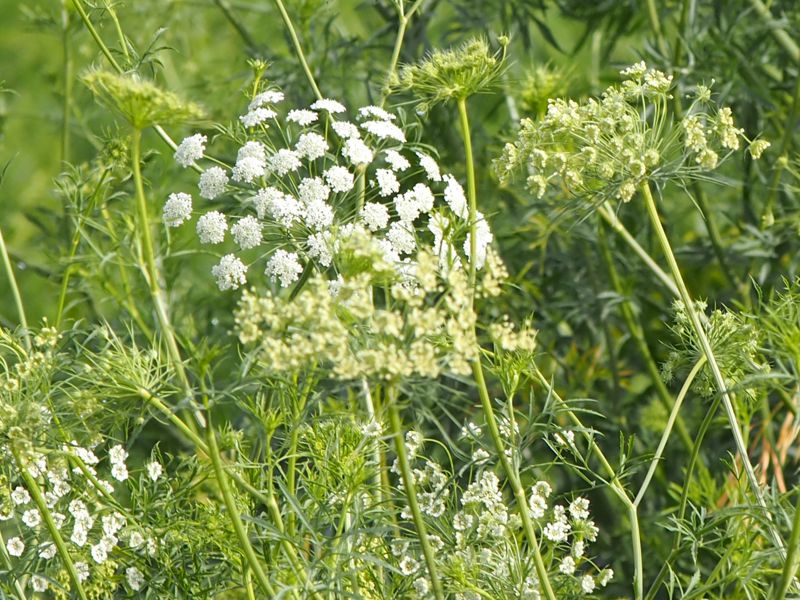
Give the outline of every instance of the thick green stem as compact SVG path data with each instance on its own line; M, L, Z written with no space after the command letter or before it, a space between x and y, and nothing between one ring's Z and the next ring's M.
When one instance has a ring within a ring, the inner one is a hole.
M515 497L525 533L534 556L534 566L544 597L550 600L556 599L540 550L538 540L530 517L528 501L517 472L505 452L505 447L499 429L483 372L482 366L479 360L474 360L472 364L473 376L477 385L484 415L488 428L501 464Z
M275 1L290 37L296 54L299 61L309 83L317 99L322 99L323 97L318 87L307 61L295 29L283 3L282 0L275 0Z
M74 587L73 592L82 600L87 600L87 596L68 550L54 521L45 499L37 483L28 470L27 466L20 456L19 451L11 444L11 450L18 468L27 488L34 500L49 532L53 539L62 562L68 573Z
M470 288L474 292L476 282L477 248L477 199L476 182L471 137L468 115L465 98L459 98L458 103L458 109L465 153L465 162L467 178L467 189L469 204L470 246L469 280Z
M239 511L228 482L227 474L222 464L216 440L216 435L214 431L209 413L207 417L207 443L210 457L229 517L247 561L249 567L263 591L271 597L275 597L275 592L251 544L245 527L241 519Z
M409 463L400 416L394 389L390 387L387 391L387 405L394 442L405 494L420 543L428 571L434 595L437 600L444 600L444 594L435 561L434 551L428 538L427 530L417 499L412 471Z
M22 300L13 270L10 258L1 229L0 230L0 255L2 255L2 260L3 264L16 308L20 325L22 329L24 343L27 350L31 350L31 345L30 334Z
M657 236L673 277L678 287L679 294L718 388L734 439L735 445L740 456L750 486L760 507L764 510L765 515L770 522L770 532L776 547L783 553L784 548L783 541L771 521L766 502L749 458L731 396L698 313L686 286L665 231L661 223L656 204L648 183L646 182L640 187L651 222Z
M634 501L634 505L638 506L641 502L660 461L683 402L695 378L707 361L705 357L701 357L696 363L688 375L676 399L671 411L659 444L653 457L649 468L644 480Z

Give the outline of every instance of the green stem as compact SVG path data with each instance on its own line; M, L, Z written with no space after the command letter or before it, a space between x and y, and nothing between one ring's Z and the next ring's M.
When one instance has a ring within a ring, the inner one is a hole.
M385 81L379 106L383 107L391 91L391 86L394 79L406 30L411 18L421 5L423 0L416 0L406 13L403 0L398 3L398 28L388 69L385 77Z
M291 39L296 54L308 81L317 99L322 99L323 97L318 87L307 61L295 29L282 1L283 0L274 0L277 6Z
M601 225L598 230L601 253L607 268L612 285L615 291L623 300L620 304L620 310L629 332L636 346L638 351L645 363L646 368L656 390L657 395L666 409L672 411L674 404L673 398L664 383L655 360L646 341L643 328L639 319L632 306L632 302L625 294L621 279L614 264L604 230ZM687 449L691 451L692 441L683 419L679 415L677 422L678 432Z
M707 361L704 356L697 361L687 377L677 397L669 417L657 449L651 461L650 466L638 493L634 501L634 505L638 506L641 502L660 461L683 402L695 378Z
M749 458L729 391L698 313L686 286L665 231L661 223L656 204L648 183L646 181L641 187L650 220L659 241L673 277L677 285L681 300L694 330L720 393L738 453L742 461L749 484L758 503L771 523L770 531L774 544L784 554L784 546L781 537L771 522L766 502Z
M242 39L247 47L252 51L256 49L257 45L247 29L237 17L233 13L227 1L223 0L214 0L215 4L219 7L225 17L238 34Z
M795 510L790 540L788 546L788 553L784 565L777 595L775 596L776 600L784 600L794 580L800 558L800 496L798 496L798 501Z
M295 493L296 481L297 446L299 442L300 424L300 418L305 406L312 387L313 375L313 369L307 379L299 398L296 400L293 412L292 430L290 436L290 441L286 479L287 492L293 497ZM288 515L286 528L290 535L294 535L296 515L292 512Z
M474 296L476 281L477 247L477 199L476 182L470 129L465 98L458 98L458 109L465 153L465 162L467 178L467 190L469 202L470 248L469 279L470 287Z
M666 273L661 268L635 239L620 220L615 216L609 205L600 206L596 209L600 215L609 225L613 230L621 236L623 240L640 258L656 276L663 285L668 288L674 296L679 297L679 291L672 278Z
M126 39L121 28L120 22L111 2L107 1L105 3L105 7L111 18L114 24L119 44L125 59L126 63L130 63L130 56Z
M62 44L63 62L64 94L62 108L61 151L61 163L64 164L69 160L70 136L70 117L72 94L72 56L69 35L69 27L70 23L69 14L66 3L66 0L62 0L61 18L62 24Z
M76 9L90 34L107 60L117 72L121 73L124 71L117 62L107 45L103 41L90 19L83 6L81 0L72 0L73 5Z
M6 547L6 540L0 531L0 556L2 556L2 561L5 568L8 573L12 573L13 572L11 560ZM15 577L14 582L14 589L19 600L27 600L24 590L24 586L20 582L19 578Z
M0 230L0 255L2 255L2 260L17 311L20 325L22 327L24 343L27 350L31 350L31 345L30 334L22 300L12 266L10 258L1 229Z
M539 369L534 364L535 376L547 391L548 395L554 399L566 413L571 422L584 438L592 454L594 454L609 477L609 484L614 493L627 508L631 525L631 538L634 563L634 596L636 600L642 599L643 593L643 560L637 508L636 504L632 501L615 471L600 447L596 444L593 433L567 405Z
M800 49L793 39L780 25L774 18L769 8L760 0L749 0L751 6L768 27L771 33L779 45L784 49L795 64L800 64Z
M444 594L436 566L434 552L428 538L427 529L418 504L413 477L406 450L404 437L394 389L390 387L387 391L387 402L391 428L405 493L416 529L431 581L434 595L437 600L444 600Z
M223 467L210 414L207 409L207 444L214 471L221 490L228 514L249 566L261 588L271 597L275 597L275 592L251 545L246 529L241 519L239 511L228 482L227 473Z
M76 569L61 535L38 485L29 472L16 447L12 444L10 449L27 488L34 500L39 510L49 532L53 539L60 557L74 586L74 591L81 600L88 600Z
M161 284L161 276L155 258L155 251L150 229L150 225L140 165L141 159L141 130L135 129L132 136L131 151L132 170L135 188L136 205L139 221L139 230L144 258L144 270L159 324L164 335L169 355L187 398L193 398L193 392L186 373L176 339L173 327L168 314L166 302ZM202 418L197 411L196 416L200 422Z
M668 50L656 4L654 0L646 0L648 15L654 35L655 33L657 47L662 56L666 59L668 55Z
M482 366L479 360L474 360L472 364L473 375L477 386L486 423L502 466L515 497L525 533L534 556L534 567L545 598L552 600L556 599L540 550L538 540L530 517L528 500L516 470L507 456L485 380Z

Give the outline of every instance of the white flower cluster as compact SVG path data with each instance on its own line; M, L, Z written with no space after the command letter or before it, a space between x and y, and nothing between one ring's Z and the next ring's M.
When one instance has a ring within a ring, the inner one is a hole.
M228 230L240 251L259 250L259 256L266 256L265 275L282 288L294 284L310 263L321 272L336 267L342 232L355 225L363 225L381 247L387 261L395 265L398 273L408 272L420 243L433 246L444 270L464 264L455 248L461 247L468 258L473 245L467 232L469 211L463 188L453 176L442 172L435 158L416 147L408 147L406 135L395 114L375 106L361 107L352 121L345 119L346 107L333 99L318 100L306 108L294 108L279 116L283 93L270 90L257 94L249 104L247 113L240 118L248 140L238 148L236 162L229 170L216 164L203 171L199 180L199 197L232 205L226 198L235 197L233 205L243 208L245 213L215 209L204 212L196 222L197 235L202 244L224 244ZM247 262L229 252L211 270L220 290L237 289L247 282ZM176 228L191 218L193 201L188 193L171 193L163 212L165 225ZM206 137L196 133L182 141L174 157L181 166L191 165L204 154ZM476 265L481 268L493 238L485 217L477 214Z
M84 447L74 441L63 446L60 453L33 456L26 467L31 476L38 479L47 512L67 545L68 551L75 556L85 556L85 560L74 562L81 582L89 579L94 566L104 565L115 551L126 543L128 548L124 553L141 548L151 556L155 554L157 543L153 537L145 538L138 526L131 522L115 507L110 507L98 499L115 492L114 486L97 471L102 460L93 449ZM16 518L21 534L7 539L5 546L9 557L20 558L29 549L31 559L38 559L41 572L30 574L29 584L34 592L46 593L62 566L56 560L57 548L44 525L44 518L28 489L20 485L0 492L10 499L10 512L0 513L0 522ZM130 479L126 461L129 455L122 445L113 445L107 451L110 476L121 482ZM130 590L139 591L146 582L144 574L135 566L128 566L125 571L125 580ZM163 475L163 467L156 459L145 466L145 474L154 482ZM65 455L71 455L79 464L70 470ZM121 554L115 561L124 560Z

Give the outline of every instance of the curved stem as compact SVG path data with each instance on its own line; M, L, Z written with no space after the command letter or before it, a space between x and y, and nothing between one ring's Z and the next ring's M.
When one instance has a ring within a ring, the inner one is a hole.
M275 597L275 592L252 547L245 527L241 519L238 508L230 488L226 472L222 465L216 440L216 435L213 428L210 413L207 415L207 443L210 457L229 517L241 546L248 564L260 587L271 597Z
M516 470L506 455L504 445L496 419L486 384L481 363L476 359L472 364L473 375L477 385L485 419L502 467L511 486L515 497L525 533L534 556L534 567L545 597L549 600L556 600L541 553L537 537L529 514L527 498Z
M26 350L31 350L31 345L30 334L22 300L13 270L9 255L1 229L0 230L0 255L2 255L2 260L17 311L20 324L23 331L23 338Z
M660 441L644 480L634 501L634 505L638 506L643 498L662 456L676 419L682 404L695 378L707 361L704 356L697 361L687 377L677 397L669 417Z
M54 521L45 499L36 481L30 474L18 451L12 444L10 449L27 488L34 500L39 510L47 528L54 541L59 555L68 573L74 587L74 591L81 600L87 600L87 596L68 550Z
M323 98L308 64L298 37L291 20L286 10L282 0L274 0L277 6L291 39L296 54L308 81L317 99Z
M412 471L409 463L397 402L396 393L393 387L388 387L387 392L387 402L391 429L405 493L409 506L430 577L434 595L437 600L444 600L444 594L435 561L434 552L428 538L427 529L418 504Z
M641 187L650 220L658 238L673 277L677 285L681 300L694 330L722 398L722 403L726 413L738 453L742 461L749 484L756 499L770 523L770 532L774 543L781 553L785 555L783 542L770 517L766 502L749 458L729 391L698 313L686 286L671 247L669 240L661 223L656 204L648 183L646 181Z

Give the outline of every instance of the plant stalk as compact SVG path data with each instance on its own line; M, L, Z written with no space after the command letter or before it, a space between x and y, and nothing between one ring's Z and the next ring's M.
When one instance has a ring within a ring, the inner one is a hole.
M387 390L387 402L391 428L405 493L409 506L430 577L434 595L437 600L444 600L444 594L435 561L434 552L428 538L427 530L417 499L413 476L406 450L402 426L394 388L390 386Z
M774 543L781 553L785 553L783 541L771 521L766 502L749 458L729 391L698 313L686 286L665 231L661 223L656 204L648 182L641 185L641 190L650 219L659 241L673 277L676 283L684 306L718 388L734 439L736 447L742 461L749 484L758 503L771 523L770 532Z
M74 587L74 591L81 600L88 600L87 596L68 550L55 523L42 493L35 479L31 476L16 447L12 444L10 449L27 488L33 498L49 532L53 539L60 557L68 573Z
M275 1L290 37L296 54L299 61L309 83L317 99L322 99L323 97L318 87L307 61L298 37L290 17L287 12L282 0L275 0Z
M0 230L0 255L2 255L3 264L16 308L20 324L23 331L23 339L26 350L31 351L31 345L30 334L26 317L24 307L11 262L10 258L1 229Z
M467 178L467 189L469 204L470 246L469 281L473 296L476 284L477 258L477 201L476 180L470 129L466 102L466 98L458 98L458 109L465 153L465 162Z

